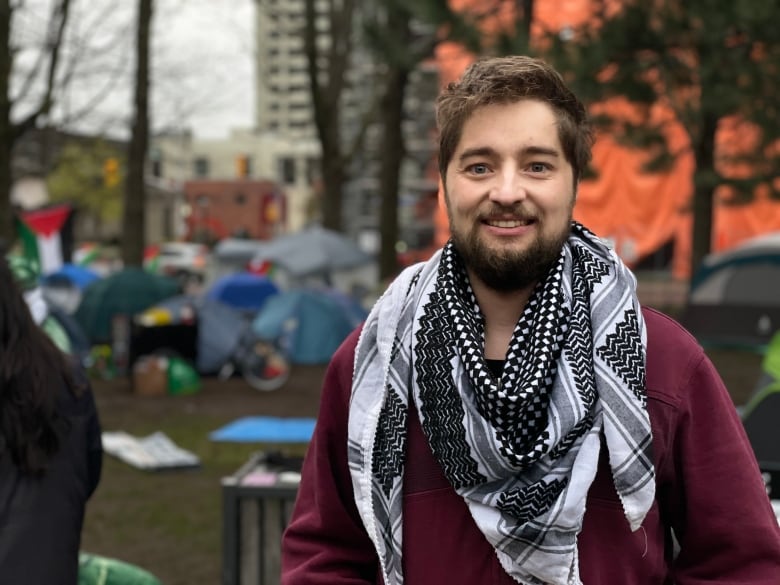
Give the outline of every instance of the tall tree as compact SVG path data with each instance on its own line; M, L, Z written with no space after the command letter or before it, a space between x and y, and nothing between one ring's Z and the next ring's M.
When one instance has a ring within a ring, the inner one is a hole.
M47 115L52 107L62 44L70 10L70 0L59 0L53 3L47 28L46 41L35 62L36 64L27 74L17 94L12 96L12 76L14 72L14 59L16 48L12 41L12 25L14 12L21 5L11 0L0 0L0 239L10 242L14 239L13 218L10 198L12 183L12 168L11 164L13 147L22 136L36 125L39 119ZM27 113L18 122L12 119L14 105L25 103ZM43 76L43 90L33 98L33 82Z
M382 72L379 83L380 115L378 121L382 130L381 148L378 153L380 169L379 180L380 202L380 241L379 272L380 280L385 280L397 274L398 262L396 247L400 230L398 213L402 167L407 154L404 122L408 116L404 106L412 75L421 63L432 58L439 43L456 39L474 51L480 44L477 18L472 14L461 14L453 11L447 0L381 0L373 19L366 22L367 38L371 40L371 47Z
M670 108L687 132L690 152L695 160L694 191L692 210L694 223L691 265L694 270L711 249L714 199L718 186L729 186L733 202L750 200L759 184L775 197L780 197L779 177L780 161L780 110L777 106L776 88L780 85L780 41L776 24L780 19L780 3L743 0L698 0L690 2L679 0L623 0L619 11L611 10L604 1L588 23L565 36L557 34L549 36L550 55L588 102L601 102L620 95L636 105L635 113L650 112L650 106L661 103ZM651 125L647 117L637 121L622 120L606 114L597 119L627 141L649 149L656 154L647 170L662 169L684 152L671 150L665 138L664 127ZM727 154L716 150L716 133L732 121L738 123L755 138L752 144L741 140L739 152ZM734 163L748 165L750 177L731 172Z
M149 96L150 48L151 26L153 11L153 0L139 0L137 20L136 53L136 67L134 97L134 114L131 139L128 151L128 168L125 181L123 221L122 257L125 266L142 266L143 256L145 241L145 221L146 191L144 174L149 138L149 109L148 100Z
M411 72L417 64L419 57L410 55L408 48L413 40L411 27L413 15L406 6L393 0L385 0L388 2L384 32L386 36L383 43L386 57L386 69L384 77L384 90L381 97L380 105L382 132L382 146L380 157L379 189L380 193L380 238L379 277L382 282L396 273L398 266L396 248L399 233L398 212L401 166L406 153L403 131L404 107L404 99Z
M349 162L354 148L348 147L342 140L341 102L347 86L347 76L353 44L354 30L355 0L329 0L327 13L319 17L326 19L331 41L325 48L318 40L316 0L305 0L304 48L307 58L314 120L321 146L321 168L323 187L321 210L323 226L340 232L342 228L342 192L347 178Z

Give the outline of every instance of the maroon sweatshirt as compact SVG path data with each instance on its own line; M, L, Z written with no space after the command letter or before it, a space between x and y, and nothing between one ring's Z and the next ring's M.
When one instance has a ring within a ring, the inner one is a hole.
M648 335L647 376L648 407L652 428L657 487L656 500L639 531L631 532L612 482L604 448L596 478L589 492L583 528L578 540L580 574L584 585L780 585L780 529L767 496L750 444L728 393L716 371L695 340L673 320L653 310L644 309ZM325 377L318 421L304 463L302 480L293 515L284 536L282 548L282 585L381 584L378 557L356 510L347 462L347 425L354 352L359 333L355 331L335 354ZM494 550L475 525L462 498L455 493L432 454L418 420L414 414L410 418L404 488L403 562L405 585L512 585L517 583L502 570Z

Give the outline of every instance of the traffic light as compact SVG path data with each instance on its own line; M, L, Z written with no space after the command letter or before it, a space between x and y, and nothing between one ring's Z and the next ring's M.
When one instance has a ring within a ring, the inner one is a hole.
M236 159L236 172L238 178L245 178L249 176L250 172L250 160L249 156L245 155L239 155Z
M110 188L114 187L119 184L121 179L120 172L120 167L119 160L113 156L105 160L103 164L103 178L104 186Z

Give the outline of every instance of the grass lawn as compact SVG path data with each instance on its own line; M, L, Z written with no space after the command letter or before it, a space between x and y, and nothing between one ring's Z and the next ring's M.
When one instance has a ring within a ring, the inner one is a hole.
M320 384L324 367L298 366L284 389L271 393L257 392L238 378L222 382L215 379L205 379L200 393L187 396L140 397L133 394L127 380L94 381L93 385L104 431L122 430L140 437L159 431L165 432L176 444L197 454L203 463L198 469L145 473L109 456L105 456L101 482L88 507L82 539L82 550L136 564L155 574L166 585L220 584L222 510L220 480L236 471L255 451L265 449L279 450L280 445L217 443L208 440L210 432L242 416L255 415L284 416L316 416ZM286 453L302 455L306 445L284 445Z

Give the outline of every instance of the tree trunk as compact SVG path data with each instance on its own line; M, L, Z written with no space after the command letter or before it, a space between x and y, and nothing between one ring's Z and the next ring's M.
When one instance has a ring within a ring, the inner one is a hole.
M10 245L15 238L11 200L11 190L13 181L12 166L12 157L14 144L28 131L35 127L39 117L49 112L53 102L53 93L58 67L61 46L69 16L70 0L61 0L52 7L51 17L46 47L48 62L45 73L45 83L42 94L33 110L20 123L12 123L11 112L12 107L10 91L13 62L13 50L11 46L11 23L13 10L21 3L12 4L10 0L0 0L0 79L0 137L2 144L0 148L0 239ZM32 101L27 95L20 95L17 100ZM41 69L45 60L39 61Z
M396 275L398 267L396 246L399 231L398 218L399 193L401 168L405 152L403 133L403 109L405 92L409 76L408 70L403 66L391 66L388 73L386 90L382 100L382 123L384 127L380 173L380 187L381 206L380 225L381 243L379 269L380 280L384 281Z
M338 232L342 232L342 216L343 196L342 192L346 181L346 169L340 153L340 144L335 144L325 138L322 142L323 151L321 164L323 184L322 200L320 202L320 211L323 227ZM335 134L338 140L338 128L332 126L327 129L328 134Z
M135 112L128 155L128 167L125 183L123 221L122 258L125 266L142 266L143 256L145 241L145 217L146 195L144 172L149 136L149 110L148 106L149 84L150 54L149 50L152 13L152 0L139 0L139 7L137 27L137 43L136 48L137 62L134 101Z
M342 231L342 212L343 190L347 177L347 166L349 162L344 155L345 149L341 139L341 97L346 87L346 77L352 49L352 30L355 0L344 0L337 6L333 2L327 15L332 42L326 51L318 46L316 25L317 15L315 0L305 0L304 50L306 55L312 99L313 115L321 147L321 165L323 185L322 199L319 203L323 227L337 231Z
M12 54L10 44L10 26L12 11L9 0L0 0L0 239L4 245L9 246L13 243L14 236L12 210L10 196L12 186L11 167L11 160L13 140L13 130L10 118L11 105L10 100L10 78L12 66Z
M694 147L696 166L694 177L693 220L692 252L691 261L691 273L695 272L701 264L704 258L711 251L714 202L714 193L719 180L714 165L715 136L719 119L711 115L704 114L698 140Z
M522 11L522 17L523 21L522 26L522 31L526 40L527 45L530 45L531 29L533 18L534 0L518 0Z

